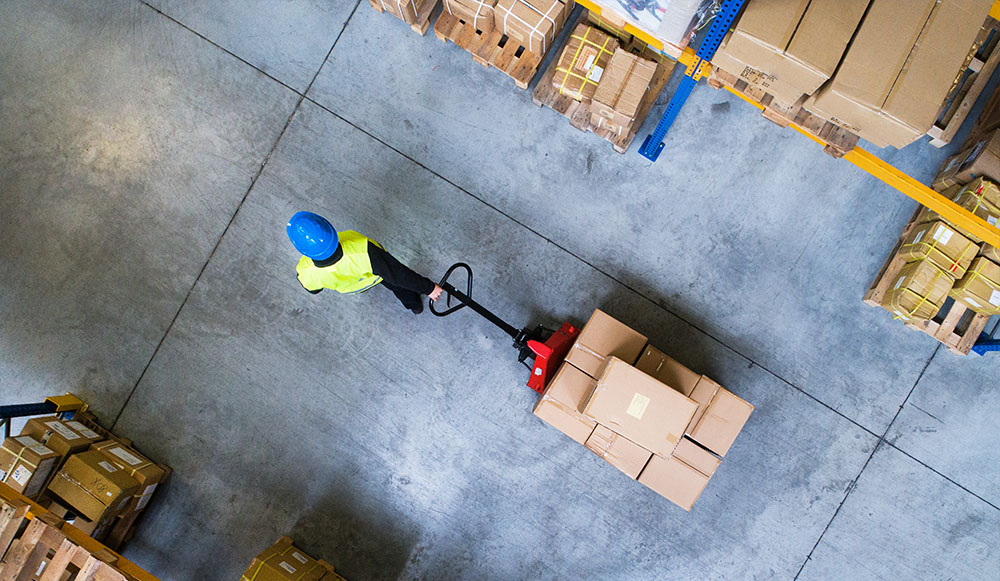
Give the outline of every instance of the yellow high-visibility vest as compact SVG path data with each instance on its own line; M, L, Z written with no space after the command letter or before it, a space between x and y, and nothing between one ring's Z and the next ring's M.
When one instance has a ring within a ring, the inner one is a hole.
M353 231L338 232L338 238L343 254L342 258L332 265L320 268L308 257L302 256L296 268L299 281L305 289L312 291L324 288L331 289L344 294L355 294L363 292L382 282L382 278L373 273L370 259L367 251L369 242L381 248L379 243Z

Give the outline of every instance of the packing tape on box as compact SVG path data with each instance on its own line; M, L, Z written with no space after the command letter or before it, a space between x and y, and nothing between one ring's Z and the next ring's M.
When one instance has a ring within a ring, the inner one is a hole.
M575 342L573 346L574 349L578 349L602 361L606 360L606 357L592 350L578 342Z
M407 2L404 0L398 0L395 2L397 12L402 18L403 10L402 6ZM413 9L414 15L415 17L418 13L418 11L414 0L410 0L409 3ZM389 10L386 4L386 0L379 0L384 10ZM390 0L390 6L392 3Z
M14 456L14 461L11 465L12 470L19 462L29 465L33 469L37 469L38 465L29 461L25 458L23 456L24 451L31 449L27 446L23 447L20 452L15 452L9 448L6 447L6 445L2 445L1 448L9 453Z
M529 43L528 51L535 52L533 46L533 39L535 34L539 34L538 28L542 23L541 19L533 26L516 15L512 14L511 10L504 9L506 13L504 17L504 33L507 34L507 21L512 15L514 19L522 23L529 31L528 37ZM543 13L535 7L523 0L516 0L516 2L524 5L536 13L542 16L543 20L548 20L552 23L554 36L556 32L556 24L553 18L548 14L555 8L562 5L561 2L553 2L545 13ZM541 54L546 53L545 39L545 35L541 34Z
M982 275L981 271L986 264L983 260L976 269L970 272L967 276L969 279L969 283L980 278L985 280L989 286L993 287L1000 288L1000 281L995 281L986 276ZM966 283L966 288L969 286Z
M254 581L259 574L264 565L269 561L277 557L283 557L287 556L288 552L296 550L295 545L290 544L280 553L276 553L263 560L261 560L253 574L248 578L245 573L241 578L241 581ZM307 574L322 566L317 562L310 568L303 571L294 577L289 577L289 579L297 580L303 578Z
M621 126L612 124L609 120L607 124L609 128L614 125L617 129L617 137L621 138L621 134L623 129ZM602 116L598 116L598 121L597 128L600 129L604 126L605 120Z
M596 87L598 83L583 75L572 72L585 45L590 45L598 48L598 54L594 59L594 67L603 53L612 54L612 52L607 50L607 44L612 40L609 35L602 46L592 42L588 42L587 38L592 27L588 27L583 37L571 35L571 38L575 38L581 40L580 44L569 65L568 69L564 70L557 67L557 72L565 72L564 78L560 85L559 90L560 94L567 94L563 92L570 77L580 78L583 82L580 87L576 92L576 100L582 99L582 90L588 83L592 84Z
M900 289L904 292L908 292L920 298L920 300L917 304L906 316L894 315L892 319L897 320L901 319L908 320L914 316L915 314L924 303L928 301L930 293L941 276L945 276L945 273L938 268L934 279L928 287L929 289L927 295L923 295L909 288Z
M951 260L952 264L947 269L948 272L956 273L961 265L961 261L966 257L970 249L978 249L978 245L973 242L969 243L962 252L957 259L953 259L946 254L943 250L936 248L941 239L941 236L933 237L933 243L928 243L928 241L918 239L911 243L919 246L923 246L927 247L923 255L927 258L935 249L947 259ZM938 228L943 228L939 224Z
M151 460L145 459L145 462L141 462L140 464L134 466L122 466L119 464L127 473L130 469L129 475L134 477L135 473L140 470L154 464ZM122 448L128 448L119 442L113 441L108 441L102 445L100 444L93 446L94 448L103 452L108 448L116 446L116 445ZM118 455L115 456L127 463L127 460ZM108 454L113 454L113 452L105 452Z

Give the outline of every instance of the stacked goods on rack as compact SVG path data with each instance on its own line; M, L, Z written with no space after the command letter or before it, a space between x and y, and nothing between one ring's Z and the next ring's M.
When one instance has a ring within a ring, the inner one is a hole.
M692 39L699 26L709 18L718 3L714 0L651 0L639 3L616 2L612 0L587 0L585 4L607 22L616 28L624 30L627 24L633 26L646 38L663 44L662 52L676 58Z
M168 478L170 471L168 467L156 464L132 448L129 443L106 432L86 417L69 421L53 416L29 419L20 436L7 438L0 449L0 479L29 498L37 499L54 513L71 521L75 527L98 539L106 539L115 549L129 539L138 518L146 508L157 486Z
M944 191L953 186L966 184L974 180L978 177L984 177L991 180L1000 181L1000 128L984 135L974 143L965 148L957 154L947 159L932 183L932 188L938 191Z
M498 69L514 79L518 87L526 89L556 37L560 33L575 5L572 0L445 0L444 10L435 24L434 33L441 41L450 41L472 54L473 58L482 65Z
M646 337L597 309L583 329L563 363L534 408L534 414L628 475L686 510L690 510L739 434L754 408L709 378L695 373L646 343Z
M279 538L277 543L256 556L241 577L241 581L344 581L344 578L335 572L333 566L322 560L315 559L296 547L290 537L286 536Z
M592 131L611 143L620 154L625 152L651 109L657 96L666 84L674 66L673 61L663 58L644 43L622 29L607 25L606 21L588 12L580 15L558 59L554 59L534 91L533 100L536 105L549 107L568 118L572 126L583 131Z
M944 107L952 118L957 114L947 105L953 101L961 78L979 46L992 2L988 0L964 0L944 3L937 0L910 0L904 5L895 0L815 0L798 2L750 2L712 61L714 66L728 74L713 83L733 85L732 77L761 93L744 92L778 112L789 123L803 111L882 147L891 146L900 148L922 137L935 127ZM965 97L958 99L963 110L957 121L965 118Z
M413 30L419 34L424 35L429 25L430 17L439 0L369 0L372 7L380 13L389 13L410 25Z

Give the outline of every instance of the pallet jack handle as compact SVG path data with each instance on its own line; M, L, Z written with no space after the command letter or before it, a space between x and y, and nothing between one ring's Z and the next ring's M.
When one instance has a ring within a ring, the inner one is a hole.
M513 339L517 340L521 334L520 330L509 324L472 299L473 274L471 268L468 264L460 262L452 265L446 272L438 284L447 295L445 302L447 308L443 311L436 310L437 301L431 301L429 306L431 313L439 317L447 316L467 306L500 328ZM456 270L464 270L467 274L466 288L464 292L455 288L448 280ZM459 305L452 306L452 297L459 300Z

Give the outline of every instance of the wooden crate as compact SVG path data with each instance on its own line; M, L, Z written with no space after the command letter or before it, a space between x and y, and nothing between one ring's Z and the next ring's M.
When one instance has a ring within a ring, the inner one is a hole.
M587 104L561 94L553 83L558 63L558 54L553 59L538 83L532 95L533 101L538 107L545 106L550 108L569 119L570 125L584 132L590 131L610 142L616 152L625 154L669 79L676 65L675 61L665 57L649 47L639 43L639 49L636 53L647 59L658 63L649 87L641 101L634 120L627 129L620 134L594 124ZM594 21L587 22L588 16L587 11L581 11L575 21L567 25L572 30L582 23L597 25ZM614 36L615 30L601 29L605 32Z
M930 335L945 345L952 352L962 355L967 355L989 321L990 316L976 313L967 309L964 305L949 298L936 317L930 320L905 322L907 327ZM904 240L923 219L929 209L922 206L914 215L901 234L888 258L864 297L864 302L870 306L881 307L882 300L906 263L905 259L898 252Z
M68 575L75 574L77 579L108 581L148 581L156 578L100 544L4 485L0 483L0 580L37 579L41 581L57 581Z
M438 0L425 0L425 3L420 8L416 16L415 22L409 23L413 31L421 35L425 34L430 25L430 19L434 10L438 3ZM386 12L380 0L369 0L371 5L377 12L382 13Z
M938 117L934 125L926 134L931 137L930 144L939 148L950 143L960 129L966 118L985 88L1000 62L1000 22L988 17L968 56L965 65L955 81L939 112Z
M801 102L790 104L780 102L764 90L718 68L713 66L707 81L710 86L717 89L727 88L758 104L762 109L762 116L783 128L794 123L828 144L824 148L824 152L838 159L856 147L859 137L855 134L804 109Z
M497 69L513 79L520 89L526 89L535 75L544 58L544 54L540 55L534 53L507 36L499 28L487 33L477 30L473 24L443 10L435 23L434 32L437 38L443 42L450 41L470 53L475 61L484 66Z

